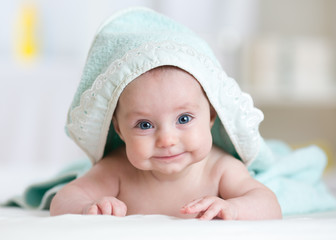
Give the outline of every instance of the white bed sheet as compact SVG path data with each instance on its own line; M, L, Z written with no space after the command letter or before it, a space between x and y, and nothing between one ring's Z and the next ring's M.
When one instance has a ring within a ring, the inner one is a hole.
M218 238L225 239L296 239L319 239L336 239L336 211L299 216L290 217L282 220L262 221L223 221L219 220L209 221L202 221L194 219L185 220L159 215L134 215L121 218L110 216L98 216L66 215L54 217L50 217L48 211L43 211L25 210L17 208L0 208L0 239L4 240L11 239L33 239L35 240L46 239L113 239L203 239Z

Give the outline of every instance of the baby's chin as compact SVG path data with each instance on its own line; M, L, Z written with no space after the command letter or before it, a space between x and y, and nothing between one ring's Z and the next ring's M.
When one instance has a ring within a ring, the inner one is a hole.
M153 168L150 170L149 170L154 178L155 178L167 181L172 181L180 179L189 175L192 171L194 163L190 163L190 164L182 166L169 166L165 168Z
M179 156L175 158L176 157L170 158L160 158L154 157L140 163L130 161L134 168L140 171L150 174L155 177L161 177L167 179L171 178L174 179L185 176L191 171L193 167L199 164L205 159L207 155L203 156L204 155L199 155L195 156L188 152L185 152Z

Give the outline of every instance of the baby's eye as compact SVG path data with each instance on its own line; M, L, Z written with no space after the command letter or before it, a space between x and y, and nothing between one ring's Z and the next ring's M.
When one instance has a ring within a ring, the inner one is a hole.
M189 115L186 114L182 115L178 118L178 123L181 124L185 124L191 121L192 119L193 118Z
M153 128L152 124L150 122L146 121L141 121L143 122L138 123L137 127L139 127L141 129L145 130Z

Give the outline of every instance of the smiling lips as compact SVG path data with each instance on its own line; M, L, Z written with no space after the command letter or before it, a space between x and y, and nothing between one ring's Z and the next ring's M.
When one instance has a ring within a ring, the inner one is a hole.
M178 159L178 158L184 154L185 153L180 153L178 154L173 155L159 156L155 156L152 158L165 162L171 162Z

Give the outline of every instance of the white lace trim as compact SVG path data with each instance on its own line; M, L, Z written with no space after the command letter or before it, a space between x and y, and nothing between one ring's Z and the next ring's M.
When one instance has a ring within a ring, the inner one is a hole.
M199 81L222 122L236 150L246 164L254 160L259 151L260 143L260 137L258 129L259 124L263 119L263 114L257 109L253 107L253 101L249 95L241 92L240 88L234 80L226 76L222 69L218 66L208 57L199 53L189 46L175 43L170 41L148 44L140 47L129 52L121 58L111 63L107 70L96 78L91 88L85 91L81 96L79 105L72 110L70 108L67 127L69 134L72 138L88 155L94 163L98 161L102 158L107 136L113 113L120 95L127 84L140 75L145 72L156 67L164 65L172 65L177 66L189 72Z

